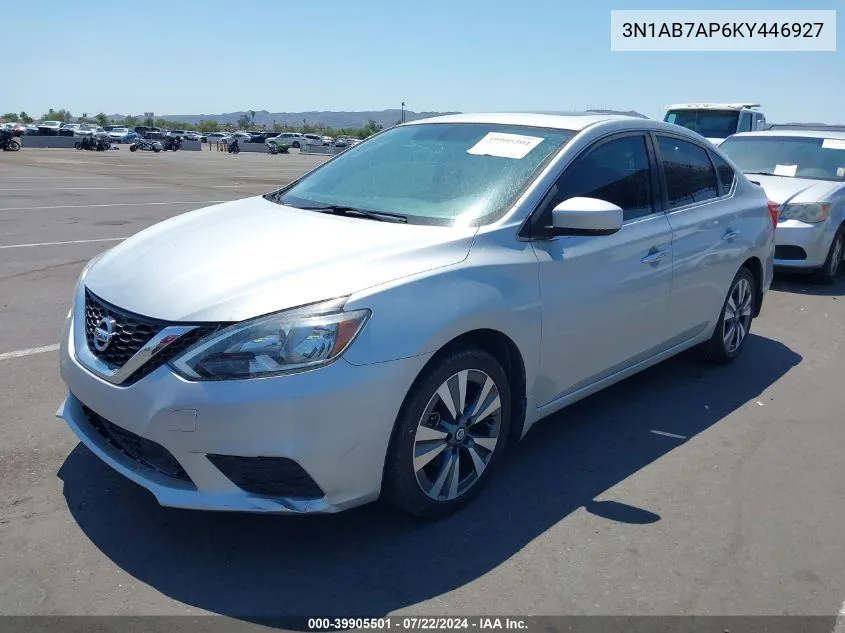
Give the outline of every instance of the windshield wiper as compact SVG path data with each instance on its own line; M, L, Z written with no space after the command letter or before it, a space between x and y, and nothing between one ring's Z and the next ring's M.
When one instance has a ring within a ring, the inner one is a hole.
M309 210L337 215L348 216L357 216L379 221L384 221L402 223L407 223L407 217L402 215L383 212L376 212L343 205L327 205L325 206L311 206L295 207L305 210Z

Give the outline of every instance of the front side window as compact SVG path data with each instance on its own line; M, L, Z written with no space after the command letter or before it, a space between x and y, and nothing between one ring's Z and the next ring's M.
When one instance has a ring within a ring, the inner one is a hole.
M725 141L719 149L729 156L743 173L845 182L845 138L839 139L793 136L752 135L743 137L734 137Z
M267 195L269 200L294 207L322 209L335 206L403 216L411 223L446 225L476 225L491 222L503 215L518 196L534 179L543 165L574 137L574 131L511 125L470 123L429 123L396 127L380 134L325 164L283 193Z
M672 208L705 201L719 196L716 173L706 150L695 144L680 139L658 136L658 147L666 180L666 185L669 207Z
M600 199L621 207L624 213L623 219L627 221L653 213L651 185L651 174L644 136L637 135L624 137L603 143L580 158L564 172L558 184L558 191L552 206L572 197L587 197Z
M681 109L668 111L664 120L670 123L676 124L696 132L707 138L726 138L736 132L739 112L734 110L692 109Z

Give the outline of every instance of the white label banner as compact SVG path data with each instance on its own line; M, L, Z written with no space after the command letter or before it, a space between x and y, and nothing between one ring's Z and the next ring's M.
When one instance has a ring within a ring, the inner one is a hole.
M836 51L836 10L611 10L611 51Z

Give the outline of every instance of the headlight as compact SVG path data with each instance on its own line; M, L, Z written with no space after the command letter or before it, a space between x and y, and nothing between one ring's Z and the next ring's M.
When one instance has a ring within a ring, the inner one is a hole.
M780 219L794 219L808 223L819 223L825 221L828 216L830 208L830 204L824 203L810 203L806 204L784 204L780 213Z
M343 300L323 303L273 314L231 326L196 344L169 364L173 369L190 380L211 380L253 378L292 372L313 368L330 363L341 355L361 331L370 315L370 310L342 311Z

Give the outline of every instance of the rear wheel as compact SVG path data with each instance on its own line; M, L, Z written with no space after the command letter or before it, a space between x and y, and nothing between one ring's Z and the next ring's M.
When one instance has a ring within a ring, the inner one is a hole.
M468 503L478 494L504 450L510 424L511 400L509 384L500 363L488 353L479 349L463 349L450 354L428 370L413 386L398 416L387 458L384 480L385 499L398 508L420 518L435 518L452 513Z
M16 151L20 150L20 143L14 140L10 140L8 146L8 150L11 151Z
M162 150L159 147L155 146L153 146L153 151L156 153L158 153Z
M718 364L727 364L733 362L742 350L747 339L756 305L757 295L756 283L753 275L746 267L742 267L735 277L731 285L720 316L712 336L702 347L707 359Z
M816 278L821 284L830 285L835 282L841 268L841 264L845 253L845 232L841 227L835 235L826 259L824 265L816 271Z
M74 148L78 150L82 150L82 146L81 142L75 142L74 144Z
M131 152L133 152L137 151L138 147L136 144L131 144L129 148Z

